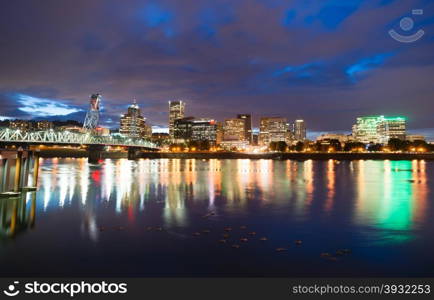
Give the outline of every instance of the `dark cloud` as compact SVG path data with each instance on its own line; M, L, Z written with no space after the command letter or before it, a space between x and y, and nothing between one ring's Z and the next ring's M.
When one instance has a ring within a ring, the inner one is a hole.
M434 39L429 35L434 29L432 1L414 0L403 1L369 0L326 1L240 0L184 0L138 1L92 0L58 1L54 0L34 1L15 0L3 2L0 14L0 97L2 104L0 116L30 117L19 100L19 95L58 102L62 113L73 111L69 117L81 118L87 107L88 96L96 91L103 94L103 119L113 126L134 97L138 100L146 117L155 125L165 125L167 121L167 100L180 98L186 100L188 115L209 116L219 119L250 111L257 118L262 115L282 115L292 119L299 117L305 118L312 130L349 130L356 116L375 113L408 115L412 128L430 128L434 89L430 81L434 74ZM414 17L417 29L422 25L427 35L415 44L401 44L390 38L387 33L390 28L399 29L399 19L410 15L413 8L424 8L424 15Z

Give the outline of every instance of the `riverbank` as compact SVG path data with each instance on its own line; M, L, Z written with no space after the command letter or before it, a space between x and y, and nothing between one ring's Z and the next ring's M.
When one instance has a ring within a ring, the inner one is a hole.
M157 158L182 159L276 159L287 160L285 159L294 160L328 160L332 159L337 160L434 160L434 153L352 153L350 152L346 153L342 152L338 153L321 153L317 152L311 153L300 152L300 153L295 152L287 153L265 153L257 154L228 152L214 152L210 153L198 152L181 153L155 152L143 152L140 158L159 159Z
M181 152L177 153L171 152L142 152L138 158L157 159L245 159L261 159L302 160L328 160L332 159L337 160L434 160L434 153L350 153L351 152L328 153L312 152L308 153L302 152L298 153L294 152L288 153L262 153L258 154L231 152ZM84 149L43 149L41 152L41 157L46 158L52 158L56 157L61 158L88 158L88 151ZM128 158L128 153L123 151L115 152L108 152L104 151L101 155L103 159L109 158L114 159Z

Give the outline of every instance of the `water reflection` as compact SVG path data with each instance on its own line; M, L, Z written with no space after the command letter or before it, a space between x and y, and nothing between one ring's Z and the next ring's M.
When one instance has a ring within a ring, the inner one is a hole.
M0 236L3 238L10 238L15 237L16 234L26 231L29 228L33 228L35 223L36 213L36 192L29 193L23 193L20 197L6 198L0 200ZM29 206L29 209L26 207Z
M335 161L330 159L327 163L327 172L326 176L327 182L327 196L324 209L326 212L330 212L332 209L334 202L335 192L336 178L335 165Z
M427 162L421 161L360 161L340 163L332 160L323 162L317 161L232 160L193 160L168 159L131 161L106 159L101 165L89 165L85 159L54 159L43 161L37 196L39 211L47 212L67 209L76 203L81 211L83 232L97 242L99 221L102 206L113 211L115 215L121 216L125 214L132 225L143 214L151 213L160 218L164 226L189 226L192 214L200 210L220 210L221 214L255 214L256 208L260 211L266 211L270 218L283 214L300 222L315 222L319 216L333 222L337 216L350 220L348 226L376 229L380 239L391 241L404 241L412 236L412 230L424 225L427 216L429 194ZM8 219L14 207L2 201L1 212ZM11 221L4 221L5 227Z
M380 237L383 242L397 242L412 238L408 231L418 222L423 222L423 211L425 211L428 192L425 164L424 162L398 161L386 161L382 162L372 161L361 161L353 163L357 179L356 184L357 190L355 219L357 223L374 227L386 230L387 234Z
M148 276L200 276L204 275L239 276L325 275L332 276L384 276L431 276L432 225L430 221L434 216L431 187L434 173L434 162L416 161L341 161L220 160L144 159L136 161L106 159L99 165L88 164L86 159L44 159L42 163L37 192L24 194L19 198L0 198L0 261L4 274L11 275L15 270L21 274L73 275ZM324 261L319 253L335 251L341 248L352 249L352 254L341 258L336 262ZM243 232L242 225L258 233L237 250L231 249L232 241L238 241ZM218 242L226 226L232 227L231 240L226 246ZM276 253L275 248L290 245L287 253ZM292 246L295 239L303 240L303 246ZM267 237L267 242L257 241L261 236ZM21 264L17 269L17 256Z

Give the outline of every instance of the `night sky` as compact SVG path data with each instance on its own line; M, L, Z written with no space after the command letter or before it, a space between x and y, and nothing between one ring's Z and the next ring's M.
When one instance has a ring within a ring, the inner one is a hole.
M187 114L199 117L211 117L220 120L241 113L253 113L256 125L260 116L283 116L289 119L304 118L312 132L350 130L356 116L371 114L407 115L409 128L425 134L434 124L434 1L410 0L294 0L177 0L165 1L105 0L43 1L16 0L0 2L0 118L84 119L90 93L100 92L103 96L102 125L117 127L119 116L135 98L152 125L167 127L167 100L181 99L187 102ZM426 33L420 40L408 44L396 42L388 33L390 29L409 36L422 28ZM405 33L400 27L400 20L406 16L414 19L414 28ZM411 15L412 9L424 9L424 15Z

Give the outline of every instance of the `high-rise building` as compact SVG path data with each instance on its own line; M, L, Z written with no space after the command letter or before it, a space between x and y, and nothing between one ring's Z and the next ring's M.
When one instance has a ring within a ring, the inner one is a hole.
M185 102L181 101L169 101L169 134L171 138L174 138L174 126L175 120L184 118L185 110Z
M220 144L223 140L224 136L224 127L223 122L216 122L216 144Z
M135 138L149 138L152 133L151 127L146 123L146 120L141 114L140 108L134 100L134 103L128 107L128 110L126 114L121 116L120 123L120 128L119 133L124 136Z
M192 122L194 119L194 117L184 117L186 118L175 119L174 122L172 131L173 130L171 138L175 140L175 142L182 143L190 141L191 137L192 126Z
M187 118L178 119L174 120L173 133L173 139L178 142L204 141L208 141L211 144L215 144L217 137L217 123L214 119L202 118L187 117Z
M302 141L306 140L306 125L304 120L300 119L296 120L293 126L293 130L294 138L296 141Z
M385 117L379 122L377 130L380 137L380 143L385 144L391 139L395 139L406 140L406 119L403 117Z
M252 144L252 133L253 135L252 128L252 121L251 114L238 114L236 118L241 119L245 121L244 124L244 130L245 140L250 144Z
M378 125L381 120L381 116L367 116L365 117L357 117L355 126L354 124L351 132L356 140L363 143L379 143L379 138L377 130Z
M239 114L237 118L226 119L224 123L223 130L223 140L219 143L222 148L231 150L233 149L237 149L239 150L244 149L251 143L249 142L246 127L246 123L249 120L245 117L241 117Z
M365 117L358 117L355 125L353 125L352 133L354 138L358 141L366 144L371 143L376 143L387 144L391 138L397 138L405 141L406 131L406 119L403 117L395 117L373 116L367 116Z
M217 123L215 120L211 119L203 118L199 118L201 119L197 119L193 120L191 140L194 141L207 141L211 143L209 144L216 144Z
M280 117L262 117L260 121L259 146L268 146L272 142L283 141L289 143L291 138L291 134L289 131L289 125L286 118Z
M227 119L224 121L224 125L223 130L224 128L223 140L226 141L246 141L246 134L245 129L246 127L245 122L246 124L246 119L236 118L230 118L232 119Z
M259 133L255 132L257 133L253 132L252 137L252 145L257 146L259 145Z

